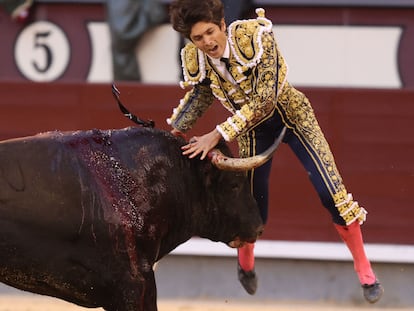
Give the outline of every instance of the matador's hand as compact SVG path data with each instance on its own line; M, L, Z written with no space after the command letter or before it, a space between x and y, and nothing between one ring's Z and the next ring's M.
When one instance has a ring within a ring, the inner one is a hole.
M182 147L183 155L188 155L189 158L193 158L200 154L201 154L200 160L203 160L207 155L217 144L221 138L221 134L215 129L214 130L202 136L198 137L193 137L188 144Z

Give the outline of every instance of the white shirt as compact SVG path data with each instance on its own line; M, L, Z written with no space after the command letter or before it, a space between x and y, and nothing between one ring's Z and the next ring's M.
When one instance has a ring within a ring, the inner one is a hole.
M233 84L236 85L236 82L232 76L228 71L224 62L221 61L220 58L213 58L208 55L207 56L209 57L213 64L220 73L229 81ZM229 58L230 54L230 50L228 41L227 40L226 45L222 58Z

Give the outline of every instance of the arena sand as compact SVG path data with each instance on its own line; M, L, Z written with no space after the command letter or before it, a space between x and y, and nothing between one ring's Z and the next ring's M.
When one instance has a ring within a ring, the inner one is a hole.
M187 300L173 299L169 300L161 299L157 302L159 311L260 311L349 311L405 311L412 310L412 308L377 308L372 305L352 306L336 305L333 303L305 303L247 300L240 301L234 300L213 300L203 299ZM88 310L93 311L104 311L100 308L92 309L84 308L53 298L35 295L0 295L0 311L84 311Z

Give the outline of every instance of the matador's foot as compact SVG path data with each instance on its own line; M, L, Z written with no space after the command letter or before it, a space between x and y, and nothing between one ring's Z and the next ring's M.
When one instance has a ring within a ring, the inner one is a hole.
M244 271L238 264L238 278L243 287L249 295L254 295L257 289L257 277L254 269L251 271Z
M384 289L378 280L376 280L375 283L371 284L363 284L362 286L363 290L363 294L365 298L368 302L373 303L377 302L381 297L384 292Z

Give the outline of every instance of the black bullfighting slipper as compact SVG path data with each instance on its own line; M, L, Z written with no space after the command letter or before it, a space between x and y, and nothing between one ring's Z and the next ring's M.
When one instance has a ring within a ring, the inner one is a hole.
M384 289L378 280L376 280L375 283L369 285L367 284L363 284L362 286L363 290L363 294L365 298L368 302L373 303L377 302L381 297L384 292Z
M249 295L254 295L257 289L257 277L254 269L251 271L244 271L238 264L238 278L243 287Z

